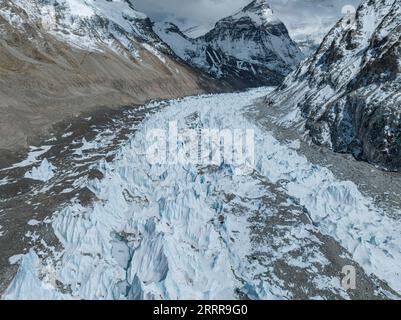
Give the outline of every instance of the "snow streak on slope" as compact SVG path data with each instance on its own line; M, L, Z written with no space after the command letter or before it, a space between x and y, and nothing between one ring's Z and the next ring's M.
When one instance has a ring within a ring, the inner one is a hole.
M334 237L368 273L373 273L385 280L396 290L401 291L401 280L398 273L401 266L401 225L385 216L349 182L338 181L328 169L313 165L289 146L281 145L271 134L261 131L242 116L243 109L270 90L265 88L242 93L193 97L172 101L170 105L141 124L137 132L122 147L112 164L100 159L96 165L105 178L98 180L79 179L75 183L88 187L98 198L91 206L85 207L74 201L53 216L53 227L65 250L47 259L40 259L34 248L22 259L20 269L4 298L167 299L213 299L236 298L244 296L257 299L294 297L294 284L286 286L281 275L275 272L274 261L285 261L289 267L314 270L313 284L316 288L309 293L308 298L322 298L327 290L337 297L347 298L348 294L341 287L339 277L318 275L330 262L321 248L322 242L319 232ZM255 129L256 167L237 168L223 163L219 166L171 165L150 165L145 156L150 143L146 138L151 129L168 129L168 121L178 121L178 128ZM261 221L284 209L283 220L309 216L314 224L278 225L281 235L270 242L266 241L271 235ZM235 175L236 169L241 169L242 175Z

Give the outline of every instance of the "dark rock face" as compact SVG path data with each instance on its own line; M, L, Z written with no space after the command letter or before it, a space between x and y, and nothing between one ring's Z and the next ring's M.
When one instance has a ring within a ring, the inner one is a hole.
M368 161L385 169L396 171L401 170L401 0L366 0L358 9L355 15L350 15L338 22L325 38L315 55L310 58L295 72L286 79L285 84L278 89L270 99L271 103L286 110L298 109L302 116L294 121L305 121L305 128L315 143L326 145L339 152L351 153L359 159ZM292 97L290 101L284 97Z
M212 30L203 36L193 39L186 36L174 24L165 24L157 27L156 30L162 40L168 44L176 54L191 65L203 70L218 79L226 80L237 88L252 87L264 85L279 85L290 72L294 70L304 57L297 45L292 41L284 24L276 18L265 0L256 0L235 14L219 21Z

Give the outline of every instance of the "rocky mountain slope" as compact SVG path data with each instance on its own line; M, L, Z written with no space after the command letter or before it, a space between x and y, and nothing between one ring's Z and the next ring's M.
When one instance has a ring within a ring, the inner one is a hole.
M292 41L284 24L276 18L266 0L256 0L234 14L217 22L214 28L204 35L195 39L186 36L176 25L168 23L157 26L155 30L159 35L172 49L177 55L192 65L208 73L218 79L224 79L238 88L266 85L277 85L281 83L286 75L293 71L304 57L297 45Z
M365 0L354 15L349 15L337 23L327 35L315 55L310 58L295 72L288 77L284 83L268 100L269 105L279 108L284 115L281 122L293 126L296 122L307 132L315 143L326 145L338 152L352 153L356 157L390 170L399 170L401 166L401 54L401 0Z
M32 139L48 131L54 123L103 106L108 108L131 104L139 104L153 98L169 98L209 91L218 89L211 78L193 70L180 61L152 30L151 23L147 17L133 8L131 0L2 0L0 4L0 147L2 156L26 146Z

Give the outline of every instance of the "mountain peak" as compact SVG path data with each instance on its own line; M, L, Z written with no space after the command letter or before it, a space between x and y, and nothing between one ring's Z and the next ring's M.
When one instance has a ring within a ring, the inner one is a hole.
M295 126L294 123L304 123L304 129L316 144L328 146L335 151L353 154L358 160L365 160L386 170L401 171L401 129L400 114L401 98L398 93L401 92L401 58L399 53L401 49L401 4L399 0L366 0L358 8L355 17L345 17L336 24L326 36L317 51L294 73L285 80L285 84L269 97L271 103L282 110L286 109L286 116L290 114L299 115L287 121L287 126ZM353 13L351 9L346 11Z
M273 13L266 0L255 0L232 15L219 20L212 29L202 36L195 38L186 37L178 28L168 28L164 27L156 29L161 39L168 44L179 57L190 64L208 73L215 78L224 80L239 89L253 86L276 85L281 84L285 76L295 69L303 58L303 54L290 37L284 24L273 16Z
M258 25L262 25L274 23L282 23L274 14L267 0L254 0L246 6L232 16L232 18L239 19L246 17L250 18L254 22Z

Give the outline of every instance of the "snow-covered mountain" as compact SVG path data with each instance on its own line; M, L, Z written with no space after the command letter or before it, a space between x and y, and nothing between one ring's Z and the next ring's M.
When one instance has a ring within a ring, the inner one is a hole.
M392 170L401 169L401 40L401 0L370 0L362 3L355 14L349 14L336 24L334 28L328 33L316 54L311 57L295 72L288 77L284 83L269 99L269 104L280 108L286 115L281 122L290 123L299 122L316 143L326 145L339 152L353 153L356 157Z
M132 104L141 104L150 99L176 97L216 90L221 86L208 76L190 68L175 55L160 39L153 31L150 20L143 14L134 9L131 0L1 0L0 8L0 147L11 151L27 145L27 139L32 136L36 137L48 131L54 123L103 106L109 108Z
M31 22L37 23L41 29L68 43L81 49L100 50L104 47L111 48L116 51L128 53L135 57L139 57L140 44L150 44L162 51L167 51L166 47L152 31L151 23L145 14L138 12L133 8L131 0L5 0L1 14L3 19L19 30L23 30Z
M286 75L293 71L303 58L303 54L295 43L290 37L284 24L276 18L266 0L255 0L234 14L217 22L213 29L202 36L194 39L187 36L174 24L168 23L158 25L155 29L161 39L169 45L175 53L190 64L208 73L218 79L223 79L240 88L245 87L265 85L277 85L281 83Z

